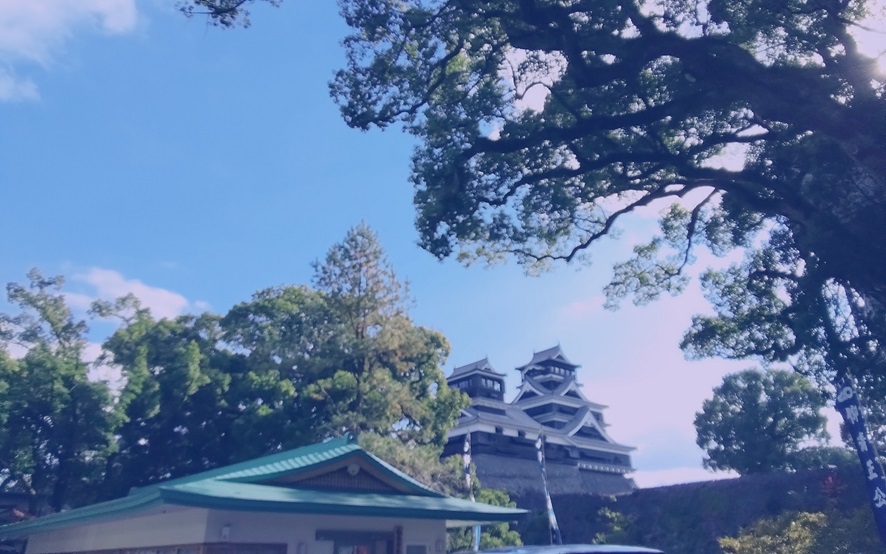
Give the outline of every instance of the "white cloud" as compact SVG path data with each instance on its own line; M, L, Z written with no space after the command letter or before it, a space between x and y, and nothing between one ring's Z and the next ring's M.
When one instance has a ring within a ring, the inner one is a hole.
M114 35L124 34L134 30L138 20L135 0L0 0L0 101L37 100L39 96L36 86L32 80L18 75L12 68L24 64L35 64L45 67L52 63L56 54L76 31L87 30Z
M39 99L39 93L36 85L32 80L25 78L20 78L9 69L0 68L0 102L35 101Z
M87 284L93 289L91 293L68 293L67 297L71 304L80 307L84 304L88 305L94 299L111 300L130 294L138 298L144 307L148 307L155 318L173 318L186 312L192 308L200 309L198 303L192 304L182 295L163 288L150 286L137 279L128 279L115 270L93 267L84 273L80 273L73 276L73 281Z

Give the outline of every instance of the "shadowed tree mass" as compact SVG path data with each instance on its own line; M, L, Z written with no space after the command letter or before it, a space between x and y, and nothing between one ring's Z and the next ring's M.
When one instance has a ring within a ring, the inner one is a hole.
M705 451L704 466L714 470L733 470L743 475L784 470L807 469L803 459L798 455L803 447L814 441L820 442L828 437L825 430L826 418L820 413L825 404L825 398L811 383L796 373L777 370L764 372L757 370L746 370L726 377L714 390L712 398L705 400L701 412L696 414L695 423L698 445Z
M646 205L667 206L660 236L636 250L635 258L618 267L608 291L614 300L632 294L640 303L686 286L682 270L701 246L721 255L737 247L753 250L746 263L705 281L720 317L697 320L686 342L690 354L787 359L809 348L831 372L867 373L851 363L861 355L865 366L882 365L873 348L883 338L886 291L886 245L877 239L886 229L886 108L883 73L874 59L861 53L854 33L875 4L861 0L711 1L671 0L646 4L624 0L429 1L345 0L339 6L353 32L345 41L348 66L337 74L330 88L348 124L361 129L398 125L418 138L412 172L422 245L435 255L497 258L508 254L527 264L578 258L629 213ZM235 25L244 14L242 2L200 0L183 6L201 6L221 25ZM543 105L525 106L532 92L542 91ZM720 164L725 153L743 162Z

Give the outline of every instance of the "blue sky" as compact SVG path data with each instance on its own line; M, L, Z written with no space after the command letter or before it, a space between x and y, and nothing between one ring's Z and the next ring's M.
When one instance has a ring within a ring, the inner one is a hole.
M0 220L0 282L22 281L30 267L65 275L74 305L134 292L161 317L206 309L222 312L263 287L310 281L310 264L362 219L377 231L400 277L409 280L415 300L414 320L443 332L453 344L448 369L488 356L496 369L510 374L509 393L518 385L515 367L528 361L533 352L560 343L569 357L583 366L579 377L589 398L607 404L611 436L636 448L637 483L646 486L712 477L701 469L701 452L694 444L693 416L724 374L752 364L720 361L686 362L676 345L692 314L707 309L697 289L643 308L627 305L617 312L603 311L601 291L613 264L654 229L654 214L642 214L622 229L621 239L600 244L591 267L561 267L540 277L526 277L516 265L465 268L452 261L439 262L418 247L408 174L412 139L396 131L362 133L346 128L328 95L327 84L344 59L339 43L346 30L331 1L288 0L280 9L256 6L251 29L221 31L198 19L187 20L161 0L77 0L0 0L0 184L4 206Z

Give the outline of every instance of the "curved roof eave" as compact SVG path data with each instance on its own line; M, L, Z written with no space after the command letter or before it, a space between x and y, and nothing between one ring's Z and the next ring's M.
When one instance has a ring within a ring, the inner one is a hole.
M164 503L159 490L153 489L144 492L80 508L48 515L33 519L0 526L0 539L12 539L23 538L36 533L79 524L118 518L133 513L146 510Z
M534 353L532 359L528 363L516 368L519 371L523 372L532 366L537 365L541 362L551 360L555 360L572 367L577 368L581 366L570 361L564 354L560 345Z
M212 509L245 511L386 517L416 519L439 519L478 522L512 522L525 514L525 510L493 506L440 495L436 497L410 495L306 490L290 489L242 483L232 489L229 483L209 483L192 484L163 490L162 494L165 501L171 504Z

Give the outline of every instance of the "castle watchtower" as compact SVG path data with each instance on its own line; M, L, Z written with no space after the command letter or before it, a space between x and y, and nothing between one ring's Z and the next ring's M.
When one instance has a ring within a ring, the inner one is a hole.
M450 388L457 388L472 398L487 398L500 401L504 401L504 374L494 371L487 358L467 365L456 368L447 380Z

